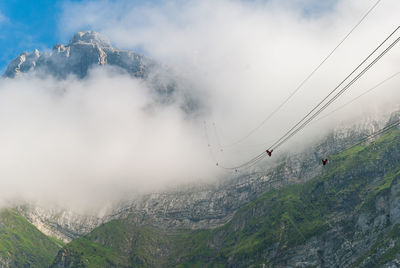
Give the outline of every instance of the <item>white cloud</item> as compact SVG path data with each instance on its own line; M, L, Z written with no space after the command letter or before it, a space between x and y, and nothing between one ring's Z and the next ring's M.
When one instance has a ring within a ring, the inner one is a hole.
M350 0L339 1L335 4L331 1L331 8L317 16L304 15L304 8L312 6L315 1L223 1L166 1L156 5L135 6L131 1L102 1L67 4L60 28L69 35L78 29L88 28L98 30L110 37L116 46L133 49L142 48L151 57L175 67L201 88L210 93L214 119L224 131L225 138L232 141L246 133L248 129L256 125L306 77L310 72L334 47L376 1ZM306 87L293 99L285 109L260 132L257 138L278 136L302 114L325 95L398 25L396 12L400 7L400 3L395 0L388 0L381 3L360 26ZM352 91L354 95L398 69L394 67L399 58L399 49L395 49L386 57ZM229 115L235 119L228 120L225 115Z
M156 5L135 6L129 1L88 1L81 3L72 2L64 5L64 14L60 23L61 35L68 36L79 30L93 29L107 35L116 46L129 49L141 48L147 55L174 68L207 102L208 114L199 120L188 120L177 107L160 108L151 116L143 110L152 99L146 94L146 86L136 80L97 70L86 81L67 80L62 85L52 80L40 80L36 78L2 81L0 93L0 167L6 182L2 196L18 195L54 199L66 202L73 200L79 205L91 200L106 202L120 196L122 192L143 191L153 187L196 182L199 178L206 180L221 176L209 154L201 121L216 122L222 143L228 143L241 137L265 118L304 78L353 26L373 3L362 0L342 0L319 16L304 16L301 2L281 1L253 2L207 1L169 1ZM400 3L396 0L387 0L381 4L305 87L276 116L240 147L228 150L217 157L227 165L244 161L265 148L247 146L273 140L285 131L324 96L397 26ZM312 133L320 138L327 127L334 127L337 122L373 110L380 110L381 104L399 103L398 80L387 85L357 105L309 129L303 139L295 138L295 142L309 140ZM333 106L337 106L397 71L400 55L398 46ZM208 128L213 146L217 143L213 130ZM54 90L61 87L67 92L61 96Z
M214 172L204 160L208 158L208 151L203 145L203 140L196 134L200 130L186 121L180 109L173 107L160 107L150 112L147 108L152 100L145 85L138 80L122 75L110 75L104 70L97 70L84 82L72 79L62 82L46 79L27 77L14 80L4 80L0 82L0 124L2 130L0 134L0 169L3 180L0 192L1 197L23 196L29 199L51 200L74 206L101 204L123 197L123 193L134 193L158 189L168 186L172 187L178 183L194 182L200 178L211 179Z

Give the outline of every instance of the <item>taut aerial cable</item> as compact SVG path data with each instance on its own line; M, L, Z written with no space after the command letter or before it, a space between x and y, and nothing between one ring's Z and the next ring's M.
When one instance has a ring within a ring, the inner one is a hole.
M310 73L289 95L285 100L281 103L269 114L255 127L252 129L245 135L236 141L226 145L220 144L220 148L234 146L239 144L248 138L263 126L267 122L282 108L286 105L289 101L314 75L325 63L338 49L350 36L368 16L378 5L382 0L377 0L374 4L362 17L344 37L334 48Z
M373 66L388 52L400 41L400 37L398 37L387 47L377 56L349 82L338 92L334 96L333 94L353 75L380 49L397 33L400 28L400 26L398 26L376 49L372 52L336 87L321 101L308 113L297 123L288 131L280 138L267 149L272 150L278 148L286 142L297 133L305 127L317 116L323 111L332 103L345 92Z
M389 81L399 76L400 74L400 72L396 72L396 73L388 77L374 86L369 89L361 94L342 105L335 109L322 116L318 117L314 122L320 121L321 120L342 109L362 97L374 90L378 88Z
M236 170L240 168L245 168L253 166L263 159L266 155L271 156L273 151L275 150L286 142L292 137L305 127L317 116L346 91L352 85L359 79L373 66L388 52L399 42L400 38L399 36L393 41L377 56L349 82L338 92L334 96L333 94L372 57L380 49L397 33L400 27L399 26L373 51L336 87L321 101L308 113L297 123L288 131L280 138L274 143L266 150L248 161L239 165L230 167L219 165L221 168L227 169Z

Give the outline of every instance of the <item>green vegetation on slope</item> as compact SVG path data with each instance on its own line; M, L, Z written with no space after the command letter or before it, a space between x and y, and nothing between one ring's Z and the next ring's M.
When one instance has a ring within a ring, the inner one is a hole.
M77 239L66 245L64 249L58 253L58 261L65 259L62 262L64 266L81 267L133 267L166 267L169 250L175 245L182 243L182 237L175 234L168 234L155 228L147 226L135 226L129 219L113 220L95 229L89 234L83 237Z
M54 262L65 266L73 264L72 267L126 267L130 266L147 267L225 267L230 265L236 267L246 267L266 264L273 267L279 265L284 266L291 249L303 245L312 238L322 236L330 230L336 234L331 240L336 239L337 243L331 244L339 249L343 241L353 236L355 232L354 214L365 212L374 213L376 197L387 195L395 179L400 179L400 130L393 130L369 145L360 145L333 156L323 175L300 185L292 185L279 190L271 190L239 210L230 222L221 227L211 230L184 231L169 234L155 228L137 226L128 220L115 220L95 229L92 233L69 243ZM394 248L374 263L381 263L390 259L398 248L397 244ZM396 228L391 234L383 235L381 239L385 240L398 234ZM324 262L323 254L317 252L317 261ZM366 257L375 252L372 246L369 253L365 251ZM341 230L339 234L331 229ZM62 261L60 255L67 256ZM378 246L381 240L376 240ZM354 253L352 247L350 253Z
M42 233L15 210L9 209L2 209L0 212L0 266L17 267L48 267L51 263L59 250L63 246L60 242L48 237Z

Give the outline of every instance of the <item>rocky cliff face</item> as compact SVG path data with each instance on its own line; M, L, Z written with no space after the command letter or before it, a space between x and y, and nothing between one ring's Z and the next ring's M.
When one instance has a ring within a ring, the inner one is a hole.
M246 205L242 206L228 222L215 229L185 230L168 230L140 225L130 217L112 221L96 229L87 235L72 242L60 251L54 262L53 267L85 267L89 265L128 267L136 265L142 267L325 267L399 267L400 255L400 129L395 129L383 135L373 143L358 146L344 151L331 157L331 163L316 177L304 183L290 185L266 192ZM94 249L104 255L93 254Z
M71 211L60 208L50 208L31 204L17 205L15 209L39 230L43 233L49 236L54 237L65 242L69 242L76 238L81 236L89 232L103 223L107 220L107 217L102 217L98 215L84 214Z
M133 198L130 202L126 201L112 208L102 216L96 215L81 215L73 212L60 209L50 209L33 206L25 206L19 207L19 211L42 232L68 242L89 232L96 227L113 219L129 219L139 225L149 224L165 230L196 229L207 229L222 226L230 220L238 209L251 202L270 189L277 189L286 185L303 183L320 175L323 170L320 162L320 158L336 153L385 124L386 120L362 122L353 126L336 130L312 148L297 155L282 155L275 166L259 166L253 172L243 173L233 173L229 179L218 183L158 193L149 194Z
M161 228L174 229L191 229L214 228L227 222L239 208L254 200L262 194L273 188L279 188L286 185L303 183L320 175L323 170L320 162L322 158L336 153L342 150L383 126L388 119L378 121L371 120L336 130L312 148L297 155L281 155L272 167L263 162L253 171L246 170L239 174L233 173L229 179L218 184L195 187L189 189L146 195L133 201L129 204L117 209L112 218L122 218L134 215L137 222L151 224Z

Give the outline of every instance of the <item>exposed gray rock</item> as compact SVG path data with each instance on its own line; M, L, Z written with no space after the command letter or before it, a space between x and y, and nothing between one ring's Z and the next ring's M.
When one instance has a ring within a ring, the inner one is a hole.
M332 154L346 147L350 140L362 137L377 127L377 121L357 128L349 127L347 131L342 129L338 130L330 135L312 150L306 151L298 155L282 155L275 166L269 167L260 166L256 168L257 172L233 174L230 178L225 181L214 184L198 186L189 188L145 195L133 198L118 205L102 216L94 216L82 215L68 211L35 207L26 207L20 212L32 223L45 233L59 238L65 241L69 241L86 233L103 223L116 218L129 218L137 224L148 224L167 229L191 229L214 228L222 225L229 221L237 210L244 205L253 200L271 188L278 188L288 184L304 182L321 174L322 170L320 162L321 156ZM387 221L386 215L389 211L389 204L392 204L390 208L392 221L397 221L400 213L399 202L390 202L382 198L375 203L378 210L383 214L375 218L367 213L361 213L356 221L360 235L364 234L372 228L379 229L384 227ZM396 186L393 190L392 198L396 198L398 192Z
M38 49L31 53L24 52L20 55L9 64L4 76L10 78L32 71L36 71L47 75L50 74L58 78L65 78L70 75L75 75L80 78L84 78L87 74L91 67L108 65L118 67L132 75L139 78L147 78L150 71L158 66L155 62L143 56L133 52L117 49L112 47L109 41L98 33L91 31L85 32L77 32L67 45L58 44L54 46L52 52L39 53Z
M81 79L86 78L91 69L107 66L117 73L126 73L130 75L134 78L140 79L149 90L156 103L167 105L174 103L178 104L184 112L189 115L193 115L200 111L203 106L201 98L198 94L194 94L194 89L182 79L178 79L176 74L172 69L149 58L139 54L130 51L114 48L106 38L98 33L91 31L79 32L74 35L67 45L56 44L50 52L43 52L41 53L37 50L31 53L24 52L12 61L9 64L3 76L6 78L14 78L29 73L42 77L51 76L57 79L66 79L72 75ZM152 110L152 105L149 105L148 109Z
M65 242L69 242L75 238L79 237L89 232L104 222L105 218L100 216L94 215L77 213L72 211L59 208L50 208L37 205L25 204L16 207L19 212L30 222L37 227L40 231L49 236L55 237Z

